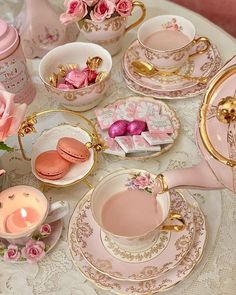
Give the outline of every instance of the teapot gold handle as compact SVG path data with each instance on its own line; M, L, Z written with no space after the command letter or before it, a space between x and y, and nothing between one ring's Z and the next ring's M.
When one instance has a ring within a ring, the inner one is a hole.
M209 153L213 157L220 162L231 167L236 167L236 161L229 159L217 151L211 142L208 135L206 126L207 118L208 111L211 100L214 94L222 84L229 78L236 73L236 64L218 73L212 81L204 97L202 105L200 109L199 126L199 130L200 136L204 146ZM236 97L225 97L218 103L216 116L220 122L225 124L229 124L234 121L236 121Z

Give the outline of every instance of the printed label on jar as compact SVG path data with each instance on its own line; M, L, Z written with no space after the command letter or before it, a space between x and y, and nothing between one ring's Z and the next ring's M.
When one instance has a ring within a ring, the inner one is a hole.
M26 85L27 82L29 78L29 75L26 66L25 62L22 60L20 60L13 59L8 62L3 62L5 63L0 64L0 89L6 90L7 91L11 93L17 93L21 91Z

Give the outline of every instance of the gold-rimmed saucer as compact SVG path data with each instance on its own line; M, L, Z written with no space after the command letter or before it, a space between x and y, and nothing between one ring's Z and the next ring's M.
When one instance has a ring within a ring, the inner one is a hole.
M195 199L188 193L190 192L184 190L183 193L185 199L189 202L192 207L194 215L195 235L193 245L190 250L181 262L176 267L157 278L147 281L136 282L116 280L98 271L94 268L84 259L75 236L74 227L69 227L68 238L71 253L75 264L85 277L98 287L104 290L108 290L119 295L139 294L146 295L164 291L173 287L191 274L198 263L201 259L205 248L207 233L206 225L204 215L201 210L196 204ZM84 201L82 200L78 206L82 206ZM75 219L73 214L71 222Z
M182 195L174 191L170 191L171 205L171 211L179 213L185 219L186 227L183 231L177 232L172 232L166 248L165 248L156 256L146 261L133 263L126 257L128 261L122 261L110 254L103 245L100 235L101 230L93 218L91 210L90 196L91 191L87 193L87 194L83 202L78 205L73 214L69 227L70 234L69 241L72 249L75 243L79 247L79 251L91 266L98 270L98 271L115 279L118 280L141 281L153 279L169 271L177 265L185 257L192 245L194 237L194 226L192 209L185 200Z
M146 249L142 249L142 251L133 251L118 244L102 231L101 232L101 240L105 249L113 256L117 259L130 263L145 262L155 258L158 255L167 247L170 239L171 232L163 231L160 234Z
M177 75L167 75L169 76L158 75L154 77L143 77L135 73L131 63L136 60L144 60L144 54L136 39L127 49L123 58L122 67L122 71L124 79L128 87L129 88L136 93L157 98L166 99L181 99L196 96L203 92L206 88L207 84L196 82L198 81L184 79ZM202 77L201 78L211 79L219 69L221 65L221 57L217 48L213 43L208 52L197 56L187 61L177 73L184 76Z

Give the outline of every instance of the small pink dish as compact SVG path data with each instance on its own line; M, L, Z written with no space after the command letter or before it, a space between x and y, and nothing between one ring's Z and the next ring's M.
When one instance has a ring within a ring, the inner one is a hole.
M36 159L35 164L35 168L36 172L40 177L44 179L55 180L59 179L66 175L70 168L70 163L59 155L59 153L55 150L50 150L40 154Z
M90 153L88 149L85 144L76 139L69 137L62 137L58 142L57 147L57 151L62 158L72 163L78 163L87 161L89 159Z

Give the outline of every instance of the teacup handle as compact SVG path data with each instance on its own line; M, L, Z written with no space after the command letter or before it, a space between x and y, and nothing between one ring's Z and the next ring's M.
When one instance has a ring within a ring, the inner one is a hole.
M146 15L146 8L144 4L140 1L139 2L138 0L133 2L133 10L135 7L139 7L141 9L142 13L142 14L139 19L132 24L127 27L125 31L126 32L127 32L139 25L144 19Z
M61 219L66 216L69 212L69 203L66 201L59 201L51 204L49 213L47 218L46 219L45 223L51 223L60 219Z
M178 232L184 230L186 226L185 221L182 216L178 213L176 213L172 212L174 213L170 213L168 219L173 220L177 220L183 224L172 224L174 225L168 224L164 224L161 229L161 231L173 231Z
M206 37L201 37L194 39L192 43L192 45L195 45L201 42L205 43L206 47L203 49L195 52L189 55L190 58L200 54L202 54L206 53L209 49L211 45L211 44L210 40Z

